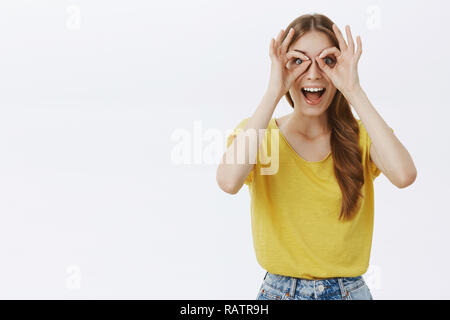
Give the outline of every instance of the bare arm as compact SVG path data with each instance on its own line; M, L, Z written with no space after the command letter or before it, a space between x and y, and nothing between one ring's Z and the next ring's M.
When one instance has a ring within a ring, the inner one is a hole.
M258 153L270 120L279 101L286 93L290 88L295 79L303 73L311 62L309 58L302 53L295 51L287 52L288 47L295 34L295 30L291 28L287 33L282 29L275 40L272 38L269 49L269 55L272 62L268 88L265 93L260 104L252 115L248 120L244 129L233 139L232 143L227 149L222 158L217 170L216 177L217 182L221 189L228 193L233 194L237 193L240 189L256 163ZM246 138L253 134L256 139L249 139L248 148L246 143L237 143L242 137ZM239 152L242 156L245 151L245 157L243 163L238 163ZM294 59L303 61L299 64L292 63ZM226 162L231 158L231 163Z
M260 104L247 122L245 127L233 140L231 144L225 152L217 169L216 178L218 184L223 191L232 194L236 194L242 187L246 178L254 167L261 143L264 137L264 129L267 129L268 124L272 117L274 111L281 98L279 94L268 90L264 95ZM236 142L241 138L245 139L247 134L250 137L253 132L258 139L248 139L248 143L240 144ZM243 157L245 152L245 163L238 162L240 152ZM231 159L232 161L227 163L226 159ZM250 150L256 150L256 152L250 152ZM247 132L254 131L251 133Z
M348 99L358 114L372 141L370 152L371 158L380 170L393 184L399 188L404 188L410 185L415 181L417 174L417 170L410 154L376 110L371 103L362 88L359 88L350 94Z
M327 75L331 79L338 90L341 91L349 103L353 106L362 122L372 142L371 147L369 152L372 160L391 182L399 188L403 188L410 185L415 181L417 174L417 170L414 164L412 157L384 120L372 105L367 96L361 87L357 70L357 65L362 52L362 43L360 35L357 38L357 47L355 46L349 25L346 25L347 43L345 40L339 28L333 23L333 29L339 42L340 50L335 47L325 49L317 58L318 64ZM336 65L332 68L326 65L320 58L328 53L333 53L337 59Z

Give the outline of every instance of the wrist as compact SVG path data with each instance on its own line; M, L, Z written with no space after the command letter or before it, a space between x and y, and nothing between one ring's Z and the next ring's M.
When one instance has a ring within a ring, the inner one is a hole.
M356 86L346 91L343 94L349 103L352 104L352 102L363 96L365 93L361 86L359 85Z
M284 95L280 91L269 89L267 89L264 95L266 97L274 100L278 102Z

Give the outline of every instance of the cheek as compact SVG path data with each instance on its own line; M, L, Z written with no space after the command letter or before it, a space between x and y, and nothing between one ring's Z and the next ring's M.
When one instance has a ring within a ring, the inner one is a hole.
M337 90L333 83L328 79L327 78L328 82L328 90L334 94L336 91Z
M329 77L325 74L323 74L323 76L326 81L327 82L329 87L331 88L335 88L333 83Z
M294 83L297 85L300 85L302 83L304 76L305 75L302 75L296 78Z
M330 90L330 95L328 97L330 104L331 102L335 96L337 91L338 90L334 88L333 90Z
M334 87L333 87L331 88L330 89L330 97L334 97L337 91L338 90Z

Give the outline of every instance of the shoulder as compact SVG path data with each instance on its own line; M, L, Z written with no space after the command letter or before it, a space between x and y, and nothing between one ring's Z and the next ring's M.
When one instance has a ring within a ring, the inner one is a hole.
M245 128L246 124L250 117L246 117L246 118L241 119L234 127L228 135L226 139L226 143L227 147L231 144L235 136L237 136L239 132Z
M235 126L235 130L244 128L248 121L251 117L246 117L242 119L241 119L237 125ZM275 117L274 117L270 119L268 124L268 128L275 128L277 127L275 121Z
M359 127L361 130L361 126L363 128L364 127L362 121L360 119L356 119Z
M359 119L357 119L357 121L359 129L359 136L360 140L365 141L365 140L367 136L367 132L361 120Z
M250 118L251 117L246 117L242 119L241 119L235 127L235 129L242 128L244 128L246 124Z

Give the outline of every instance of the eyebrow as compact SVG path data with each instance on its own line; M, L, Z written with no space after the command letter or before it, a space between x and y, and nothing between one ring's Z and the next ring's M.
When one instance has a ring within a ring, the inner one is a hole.
M307 55L305 52L297 49L295 49L293 50L301 53Z
M292 50L295 51L299 52L308 56L309 55L305 52L301 50L295 49ZM321 52L327 48L325 48L320 51Z

